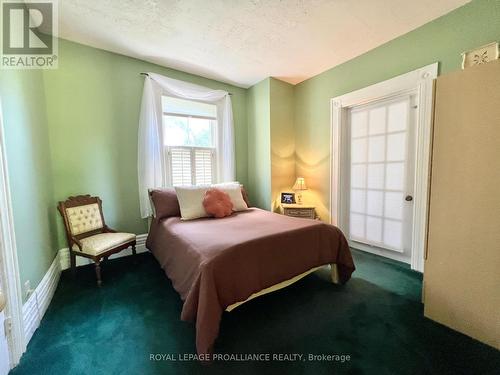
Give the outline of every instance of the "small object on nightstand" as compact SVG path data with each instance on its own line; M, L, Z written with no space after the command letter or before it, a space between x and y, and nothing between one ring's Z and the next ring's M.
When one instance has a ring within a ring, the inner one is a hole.
M307 190L307 187L305 183L305 179L302 177L298 177L293 187L292 188L293 190L298 191L297 194L297 204L302 205L302 195L301 191L306 190Z
M281 203L284 204L295 204L295 193L282 192L281 195Z
M283 204L282 207L283 207L284 215L289 216L301 218L305 218L314 219L316 218L315 206L310 205L294 204Z

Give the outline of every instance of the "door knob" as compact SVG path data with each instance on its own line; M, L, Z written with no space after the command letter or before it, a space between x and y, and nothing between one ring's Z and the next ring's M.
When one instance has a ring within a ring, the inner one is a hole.
M406 202L407 200L408 202L413 200L413 197L411 195L407 195L405 198Z

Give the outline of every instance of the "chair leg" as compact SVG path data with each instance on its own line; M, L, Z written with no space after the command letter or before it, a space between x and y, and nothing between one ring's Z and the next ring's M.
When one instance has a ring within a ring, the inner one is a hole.
M132 248L132 253L135 257L136 253L137 255L136 250L136 245L133 245Z
M101 276L100 259L95 261L95 268L97 283L97 284L99 288L102 284Z
M76 275L76 255L72 252L70 250L70 258L71 272L73 279Z

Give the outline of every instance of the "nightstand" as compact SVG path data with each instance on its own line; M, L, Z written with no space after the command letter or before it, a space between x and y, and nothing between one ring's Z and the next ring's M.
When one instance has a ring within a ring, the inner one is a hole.
M316 218L315 206L299 204L282 204L283 210L284 215L289 216L301 218L305 218L314 219Z

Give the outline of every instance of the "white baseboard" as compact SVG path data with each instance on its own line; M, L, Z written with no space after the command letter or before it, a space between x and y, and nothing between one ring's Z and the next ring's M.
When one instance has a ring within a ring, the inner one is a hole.
M70 268L69 248L65 248L59 250L50 267L39 284L24 304L22 309L24 324L25 342L28 344L39 325L51 301L58 284L61 272L63 270ZM136 249L137 253L141 253L147 251L145 245L147 234L137 235L137 242ZM117 254L110 256L110 259L131 255L133 251L129 248ZM77 257L77 266L86 265L92 262L89 258Z
M60 269L65 270L70 268L70 257L68 248L64 248L59 250ZM142 253L147 251L145 244L147 238L147 234L141 234L137 235L136 246L136 253ZM128 248L118 253L111 255L108 259L113 259L122 257L132 255L132 249ZM94 262L90 259L78 256L76 258L76 267L87 265Z
M50 303L58 284L61 272L59 256L57 253L50 267L41 281L25 303L22 308L23 314L25 337L26 344L30 341L34 333L38 327Z

